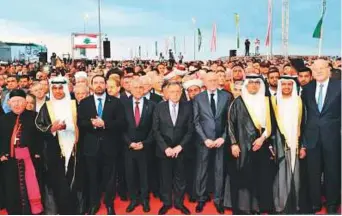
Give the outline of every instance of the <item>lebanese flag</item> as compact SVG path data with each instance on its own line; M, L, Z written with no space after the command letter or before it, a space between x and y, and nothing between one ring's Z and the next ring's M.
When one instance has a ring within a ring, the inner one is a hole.
M216 23L214 23L213 26L212 36L211 43L211 52L216 52L216 31L217 31L216 27Z
M97 48L98 42L98 35L96 34L75 34L74 37L74 48L84 48L82 49L91 48Z

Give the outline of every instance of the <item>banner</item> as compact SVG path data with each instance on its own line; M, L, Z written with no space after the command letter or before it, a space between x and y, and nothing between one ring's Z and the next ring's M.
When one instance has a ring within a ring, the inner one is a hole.
M216 36L217 32L215 31L217 31L216 27L216 23L214 23L213 26L212 34L211 45L211 49L210 47L211 52L216 52Z
M202 38L201 31L198 27L198 51L200 51L202 43Z
M138 53L140 59L141 57L141 46L139 46Z
M239 37L239 14L235 13L235 22L237 34L237 48L239 49L240 40Z
M159 42L155 41L155 56L158 56L158 43Z
M96 49L98 46L98 35L96 34L74 34L73 45L74 43L74 49L78 48L89 49Z
M313 33L313 38L321 38L322 32L321 34L323 22L323 18L325 14L326 8L326 0L323 0L322 5L322 14L320 19L316 26L316 27Z

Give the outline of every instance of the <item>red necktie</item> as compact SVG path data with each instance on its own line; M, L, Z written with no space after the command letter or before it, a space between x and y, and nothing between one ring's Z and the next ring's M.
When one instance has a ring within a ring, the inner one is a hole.
M136 126L138 126L140 122L140 116L139 103L141 102L138 101L134 103L136 104L135 107L135 120Z

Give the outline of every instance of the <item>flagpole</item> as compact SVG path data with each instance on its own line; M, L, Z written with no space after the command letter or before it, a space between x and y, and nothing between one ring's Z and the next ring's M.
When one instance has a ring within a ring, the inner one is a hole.
M236 42L237 52L239 48L239 31L240 33L239 24L239 14L237 13L234 14L235 18L236 32Z
M193 42L194 42L193 44L194 48L193 46L194 51L193 49L194 53L194 62L196 59L196 22L195 18L192 18L193 25L194 29L194 35Z
M322 23L321 30L321 34L319 39L318 50L318 57L321 57L322 47L323 31L323 21ZM322 0L322 18L323 20L324 13L324 9L325 5L324 7L324 1L326 0Z
M101 0L98 0L98 26L99 30L98 28L99 32L99 55L98 59L101 60L102 60L102 39L101 24Z
M183 55L187 54L186 53L186 39L184 35L183 41L184 45L183 43L183 49L184 47L183 51Z
M318 53L318 57L321 57L322 48L322 44L323 32L323 27L322 25L321 32L321 36L319 40L318 49L319 47Z
M194 60L196 60L196 28L194 28Z
M88 17L89 18L88 14L85 14L84 17L84 33L86 33L86 29L88 21Z
M271 21L270 26L271 24L270 31L270 36L269 41L270 39L269 52L270 58L272 58L273 52L273 40L272 42L273 38L273 0L270 0L270 4L271 10L270 15Z

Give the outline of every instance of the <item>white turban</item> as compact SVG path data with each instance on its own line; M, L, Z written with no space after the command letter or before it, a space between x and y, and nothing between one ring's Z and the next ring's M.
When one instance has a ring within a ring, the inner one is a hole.
M202 80L198 79L192 79L194 80L189 80L184 83L183 86L185 90L186 88L186 90L192 86L197 86L201 88L202 88L203 84Z

